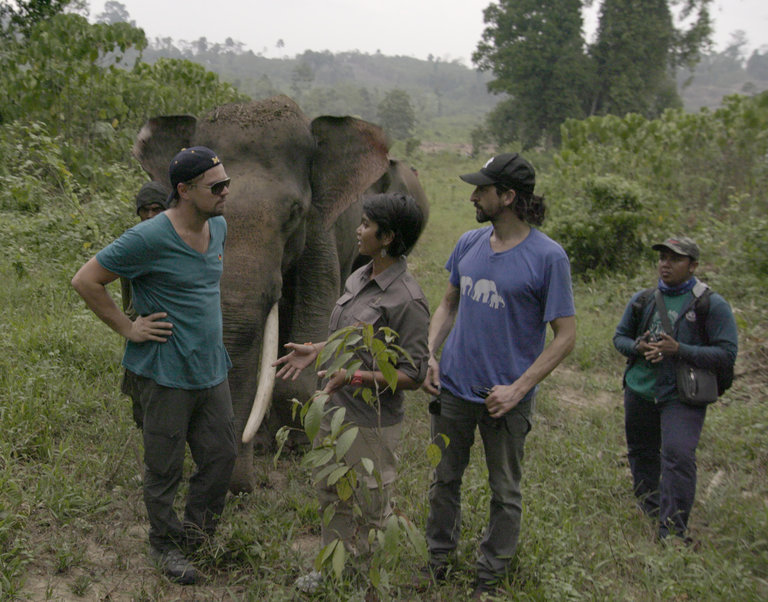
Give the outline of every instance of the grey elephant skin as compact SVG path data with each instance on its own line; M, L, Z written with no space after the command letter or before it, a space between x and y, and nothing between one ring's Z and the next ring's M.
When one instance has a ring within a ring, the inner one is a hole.
M149 119L138 135L133 153L150 177L170 188L168 163L180 148L196 145L208 146L218 153L232 182L224 213L229 226L221 287L225 345L234 364L229 376L237 432L242 434L256 393L265 322L272 306L279 303L279 349L288 341L304 342L325 340L329 316L345 279L357 258L355 229L361 217L361 199L367 192L404 191L413 195L426 214L429 206L415 173L406 165L389 159L387 137L378 126L350 117L319 117L310 122L291 99L281 96L265 100L217 107L198 120L191 116L166 116ZM262 444L270 445L279 426L292 423L290 399L307 400L317 386L315 374L309 370L294 382L275 381L271 408L257 435ZM254 441L240 445L230 488L233 492L252 492L256 483L253 466Z

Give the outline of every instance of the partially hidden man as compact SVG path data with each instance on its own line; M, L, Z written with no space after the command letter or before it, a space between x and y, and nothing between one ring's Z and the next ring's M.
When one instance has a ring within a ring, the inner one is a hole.
M469 198L475 209L477 221L491 225L462 234L446 265L449 275L449 286L431 321L429 333L429 367L423 387L437 398L432 404L432 436L447 435L450 440L435 471L429 494L430 509L426 529L432 578L445 580L461 531L460 490L463 474L468 464L475 431L479 429L484 448L491 495L490 520L479 546L476 565L476 598L497 588L507 574L517 547L522 513L520 482L525 438L531 427L531 417L537 385L572 351L575 341L575 313L569 259L561 246L534 227L544 221L544 198L534 194L535 172L530 163L516 153L494 156L477 172L460 176L463 181L476 186ZM555 335L549 344L545 345L547 323ZM445 341L439 365L434 355Z
M212 533L222 512L236 453L233 414L227 376L231 363L223 344L219 286L227 228L222 216L230 181L220 160L212 150L205 147L192 147L179 152L168 167L172 191L168 210L131 228L82 266L71 282L91 310L114 331L128 339L123 361L123 366L143 379L140 400L142 410L145 472L143 486L145 502L150 523L149 536L151 556L167 576L183 585L196 582L197 572L187 557ZM133 322L119 309L106 291L105 285L119 277L130 278L137 317ZM182 523L172 507L181 480L186 444L197 467L191 479Z
M697 473L695 453L708 407L690 405L682 400L676 385L676 361L684 360L696 366L722 373L732 370L737 354L737 327L729 304L719 295L708 290L698 293L702 285L695 276L700 254L698 245L688 237L672 237L651 247L658 252L658 286L673 332L669 335L663 327L653 295L641 290L631 298L616 329L613 339L615 348L628 358L623 380L624 390L625 424L629 463L640 508L658 523L658 539L692 543L688 531L688 520L694 501Z
M168 190L160 183L152 181L143 184L135 197L136 213L142 222L154 217L167 209L169 197ZM138 428L142 428L143 412L141 408L140 395L141 378L125 368L120 390L132 399L134 421ZM135 320L138 315L133 307L132 298L131 281L121 276L120 281L122 305L123 311L131 320Z

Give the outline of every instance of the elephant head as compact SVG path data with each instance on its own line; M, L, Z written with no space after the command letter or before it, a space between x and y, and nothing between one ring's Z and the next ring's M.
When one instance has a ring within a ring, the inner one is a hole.
M221 287L225 345L234 364L229 376L237 432L246 435L238 450L238 458L230 489L235 492L253 490L253 437L271 400L273 405L265 428L270 439L280 425L291 423L290 399L307 399L317 384L310 370L297 381L275 383L271 362L277 357L279 344L289 341L316 341L326 339L329 315L356 252L354 229L360 219L360 200L365 191L391 170L386 137L378 126L350 117L320 117L310 122L291 99L281 96L265 100L217 107L198 120L190 116L152 117L139 132L133 153L153 179L168 186L168 162L181 147L202 144L216 150L232 180L225 211L228 232Z

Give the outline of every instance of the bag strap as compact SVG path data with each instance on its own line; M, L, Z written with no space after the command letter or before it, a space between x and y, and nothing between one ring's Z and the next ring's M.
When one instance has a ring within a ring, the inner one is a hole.
M667 310L661 291L658 288L654 291L654 295L656 306L662 326L668 335L672 336L673 332L673 328L668 317Z

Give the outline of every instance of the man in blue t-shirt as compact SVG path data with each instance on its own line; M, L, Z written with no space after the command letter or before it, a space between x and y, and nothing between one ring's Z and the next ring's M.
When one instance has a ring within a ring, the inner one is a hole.
M195 583L196 571L184 554L197 548L205 537L213 533L223 508L236 453L232 406L226 374L232 364L223 345L219 282L222 273L226 223L222 215L230 181L217 155L207 147L191 147L176 154L168 169L172 190L169 210L132 228L88 261L73 278L72 285L101 320L128 340L122 365L142 379L140 399L145 454L144 497L150 522L149 538L151 554L165 574L181 584ZM132 281L133 303L138 316L133 322L119 309L104 287L120 276ZM172 507L181 480L187 442L197 469L190 482L183 524Z
M436 468L429 495L430 509L426 530L432 578L443 580L448 573L448 560L457 547L460 530L460 486L478 426L484 446L491 490L490 521L478 550L476 596L493 589L508 570L518 542L522 510L520 485L524 440L531 427L530 419L536 387L573 348L575 340L575 314L568 258L562 247L532 226L542 224L545 210L543 198L534 194L535 174L533 167L516 153L493 157L477 172L460 176L465 182L477 186L470 196L478 222L492 225L462 234L445 267L450 272L448 289L431 320L429 335L429 367L424 389L437 397L431 405L433 437L442 442L441 433L450 439ZM545 346L546 324L551 326L554 338ZM434 354L445 341L439 365Z

